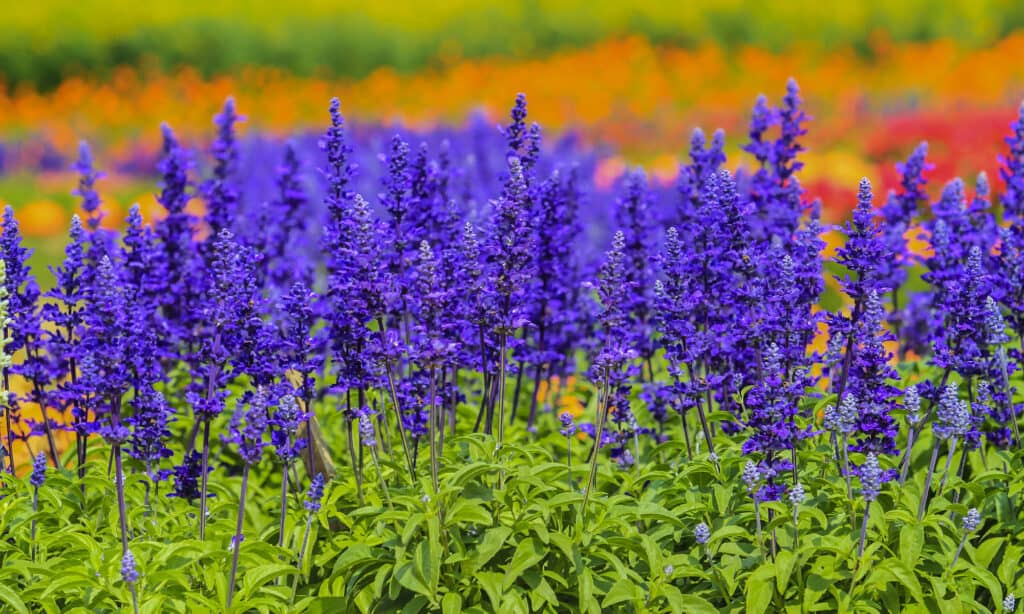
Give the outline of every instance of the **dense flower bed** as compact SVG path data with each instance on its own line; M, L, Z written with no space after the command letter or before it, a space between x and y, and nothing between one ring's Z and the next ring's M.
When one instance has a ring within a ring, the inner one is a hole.
M550 611L761 611L797 608L836 610L1012 610L1021 552L1019 394L1024 288L1024 116L1015 122L1000 161L1003 190L995 197L984 173L969 187L955 178L929 203L927 145L921 144L899 168L900 187L879 198L863 179L839 249L825 257L819 201L808 201L798 180L808 120L795 81L779 102L756 99L744 150L751 171L725 171L724 135L695 131L670 196L656 193L641 169L628 169L607 198L587 181L595 156L571 141L548 145L520 95L505 126L433 133L420 145L397 135L354 142L335 98L318 148L317 181L301 161L302 142L238 145L234 101L224 104L201 178L195 157L163 126L158 217L151 223L133 206L121 233L103 227L102 174L83 143L76 165L81 215L73 218L64 260L43 294L30 267L13 208L5 209L0 237L0 353L4 390L1 602L18 611L120 608L171 610ZM206 204L199 218L189 204L198 197Z

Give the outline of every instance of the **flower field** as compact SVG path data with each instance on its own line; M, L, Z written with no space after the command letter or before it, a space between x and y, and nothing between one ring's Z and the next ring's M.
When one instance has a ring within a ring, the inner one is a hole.
M1021 9L1002 1L954 2L946 13L919 2L800 7L738 1L622 4L449 2L426 15L416 2L373 8L314 0L285 15L261 1L242 14L227 0L149 7L109 0L103 10L57 0L42 7L11 7L0 51L0 368L0 613L59 612L666 612L1013 612L1024 587L1024 459L1020 424L1024 400L1024 42Z

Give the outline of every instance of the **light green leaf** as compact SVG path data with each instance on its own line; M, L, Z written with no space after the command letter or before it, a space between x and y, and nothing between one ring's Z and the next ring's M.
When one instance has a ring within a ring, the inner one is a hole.
M764 563L751 574L747 580L746 587L746 614L761 614L767 610L774 596L774 584L772 580L776 570L771 563Z
M698 595L688 594L682 594L676 586L666 586L666 596L668 597L670 609L675 613L678 612L688 614L717 614L719 610L706 600Z
M458 593L450 592L445 595L442 599L441 604L443 614L459 614L462 610L462 599Z
M504 545L506 540L512 533L512 529L504 526L499 526L488 529L477 547L477 556L475 562L475 569L479 570L491 560Z
M29 611L22 599L8 586L0 583L0 602L6 603L9 606L16 612L20 614L29 614Z
M503 585L506 590L526 571L544 559L547 553L547 547L538 538L530 536L519 543L507 569Z
M239 598L246 598L252 595L256 591L274 578L283 577L296 572L295 566L281 564L268 564L246 570L242 577L242 589L239 594Z
M501 611L501 605L503 593L502 583L503 575L497 572L478 572L474 577L489 598L495 612Z
M638 586L631 581L625 578L620 578L609 590L601 604L602 609L621 603L638 600L642 598L641 592Z
M788 584L798 558L790 551L786 550L780 550L775 561L775 570L776 584L781 595L785 595Z
M900 532L900 560L912 570L919 561L925 538L923 526L916 524L904 526Z

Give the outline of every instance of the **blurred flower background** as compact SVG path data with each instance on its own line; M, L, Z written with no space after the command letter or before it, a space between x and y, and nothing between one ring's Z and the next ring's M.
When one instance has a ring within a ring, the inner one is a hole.
M312 0L286 7L277 2L187 1L149 5L120 0L87 3L55 0L5 6L0 60L0 202L13 204L43 263L56 259L74 204L72 166L80 139L87 139L107 177L102 186L108 222L118 224L132 202L156 213L152 189L162 121L170 123L188 146L204 151L213 136L212 117L230 94L248 120L241 128L248 139L323 132L327 99L338 95L353 126L401 125L415 130L478 121L497 123L520 90L528 95L531 116L551 135L572 134L602 152L592 180L599 186L609 184L631 163L642 163L663 185L672 183L694 127L725 129L729 167L744 163L739 153L754 96L781 93L787 76L797 77L812 117L804 178L809 197L821 197L827 221L840 221L853 208L858 178L866 175L884 191L896 183L895 162L927 139L937 187L954 174L998 176L997 152L1024 90L1024 3L999 0L952 0L939 7L926 0L762 3L749 0L693 0L684 3L563 0L354 3Z

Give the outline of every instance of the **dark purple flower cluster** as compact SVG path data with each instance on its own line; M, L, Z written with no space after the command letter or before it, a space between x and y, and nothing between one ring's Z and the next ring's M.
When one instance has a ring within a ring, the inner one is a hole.
M247 465L254 465L259 463L262 458L264 449L268 444L266 436L269 420L269 408L270 402L267 391L261 387L252 392L247 393L236 408L230 423L228 436L224 438L225 442L237 445L240 456Z
M235 134L240 115L228 99L206 155L195 157L166 126L159 166L161 216L149 224L133 206L122 232L101 232L102 207L92 153L83 145L76 166L83 217L73 219L63 260L45 297L32 276L12 208L5 210L0 238L7 312L1 349L8 449L20 438L72 427L81 453L96 433L138 461L153 480L174 475L174 496L205 502L212 441L235 444L247 466L261 460L265 445L273 445L287 473L305 452L312 467L318 413L338 409L349 444L349 464L361 489L364 445L391 467L400 453L415 484L428 445L432 475L444 458L445 435L474 431L524 427L527 433L588 433L624 467L643 461L650 439L670 438L679 418L688 453L719 462L715 440L735 435L749 461L750 487L758 502L779 500L801 482L796 451L820 429L811 409L824 394L835 399L823 419L846 479L857 473L869 499L894 475L890 461L903 445L893 411L900 408L898 361L911 349L940 374L905 396L908 408L919 391L927 410L914 412L914 433L924 433L923 416L934 415L937 435L974 445L982 431L995 446L1012 445L1019 411L1011 384L1020 366L1024 311L1024 120L1015 121L1001 175L1008 187L997 200L983 175L969 194L961 180L950 181L928 211L926 148L922 143L898 169L903 179L878 211L866 179L833 261L826 264L842 292L826 300L819 203L806 202L799 178L807 116L795 81L777 106L758 98L743 151L753 157L752 169L726 167L725 133L695 131L675 185L663 186L631 168L609 190L592 185L596 153L584 151L570 137L553 142L528 120L526 98L517 96L508 124L496 130L477 118L465 128L425 131L346 127L337 99L329 105L329 126L322 138L284 141ZM576 372L585 372L597 390L599 419L556 417L559 396L594 388L564 386ZM906 236L919 231L932 248L920 256L909 253ZM45 409L38 424L22 418L18 408L30 402ZM227 433L215 432L229 400L236 408ZM823 354L812 349L825 324L829 338ZM15 376L26 384L19 396L6 395ZM193 197L206 203L205 216L190 213ZM179 438L186 454L168 471ZM323 477L311 489L310 502L322 497ZM923 284L908 282L917 266L924 267ZM458 421L468 410L478 418L472 426Z

